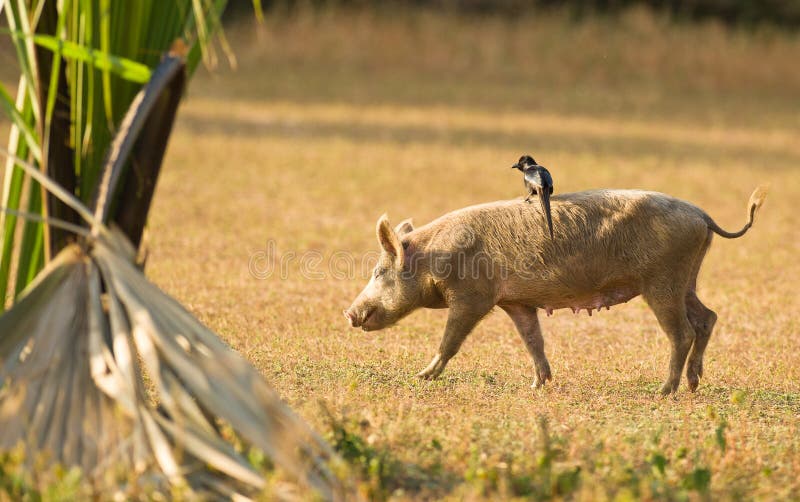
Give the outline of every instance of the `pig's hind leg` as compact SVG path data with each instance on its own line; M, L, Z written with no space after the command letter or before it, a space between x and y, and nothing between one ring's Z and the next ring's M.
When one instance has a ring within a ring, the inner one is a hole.
M545 385L546 381L552 379L549 363L544 352L544 342L537 314L537 308L521 305L507 305L502 307L513 321L528 351L532 356L534 363L535 375L532 387L539 388Z
M445 368L448 362L457 352L465 339L481 319L492 310L493 305L471 302L454 302L450 307L444 335L441 342L439 350L430 363L424 370L416 375L422 379L431 380L437 378Z
M688 318L685 298L687 287L686 283L680 284L679 273L672 277L662 277L646 287L643 296L655 315L662 329L670 340L671 350L669 369L669 375L661 390L662 395L667 395L677 392L684 366L690 349L695 339L695 331Z
M703 356L712 331L717 319L716 313L707 307L701 302L696 293L696 282L698 273L704 257L711 243L713 235L710 230L707 235L706 241L699 251L693 269L689 287L686 297L686 305L688 318L695 332L695 339L688 357L686 372L689 387L691 391L695 391L703 374Z
M691 391L695 391L698 387L700 378L703 376L703 356L712 331L717 319L716 313L704 305L699 299L694 291L690 291L687 295L686 300L688 318L695 331L695 339L688 357L686 372L689 387Z

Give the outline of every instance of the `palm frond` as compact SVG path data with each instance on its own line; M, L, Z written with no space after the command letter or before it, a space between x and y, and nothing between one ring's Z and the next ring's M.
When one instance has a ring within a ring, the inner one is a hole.
M21 134L20 128L13 122L9 137L9 151L15 155L6 157L4 184L2 196L2 205L13 210L19 209L21 201L25 179L24 174L17 164L16 159L28 156L29 150L28 146ZM15 242L14 238L17 226L17 220L14 215L0 212L0 254L0 310L4 309L11 273L11 264L15 255L31 251L19 247ZM26 120L32 120L32 113L27 88L24 81L24 76L21 76L17 93L16 108Z
M18 109L14 101L11 96L2 84L0 84L0 105L22 136L26 142L33 156L37 161L41 161L41 150L39 146L40 140L36 131L31 126L29 122Z
M134 249L121 233L105 231L102 235L65 248L22 295L19 302L0 319L0 360L0 448L10 448L22 441L33 459L39 451L50 451L54 463L80 466L93 483L102 483L107 465L129 470L135 479L156 479L158 487L185 486L199 495L228 496L233 493L248 497L266 486L264 478L223 436L219 425L224 424L263 452L295 479L312 487L327 501L345 498L345 487L330 466L338 460L327 444L286 406L249 363L233 351L173 299L145 279L133 262Z

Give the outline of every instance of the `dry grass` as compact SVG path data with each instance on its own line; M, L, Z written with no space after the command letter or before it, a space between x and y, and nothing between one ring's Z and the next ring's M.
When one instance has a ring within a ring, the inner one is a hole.
M372 445L361 448L385 455L385 487L399 498L466 498L529 493L519 486L561 486L541 476L562 474L567 492L573 467L581 467L575 498L590 500L619 497L667 498L702 497L704 469L710 470L712 498L800 499L800 302L796 289L800 271L797 202L800 198L800 67L796 63L800 40L785 35L732 33L713 25L677 28L637 10L619 19L574 24L558 16L506 21L446 18L431 14L327 14L271 21L265 34L229 29L240 58L240 71L201 76L181 112L150 219L148 274L252 361L293 407L320 430L330 430L319 400ZM421 310L389 330L367 334L347 328L341 313L364 284L366 278L306 278L297 259L284 274L259 281L248 272L249 259L273 241L279 254L319 252L321 272L340 250L359 257L378 248L373 232L376 217L387 211L394 222L410 216L419 224L464 205L521 195L522 183L507 167L526 151L552 170L559 193L597 187L645 188L669 193L703 206L724 228L740 228L751 189L766 181L773 187L754 229L739 241L715 240L700 276L700 298L720 315L706 357L706 374L696 395L683 386L675 400L655 397L667 369L668 342L641 299L589 318L561 311L542 321L554 381L541 391L531 391L532 364L509 319L500 311L482 321L438 382L421 383L412 376L426 365L438 345L447 312ZM538 419L545 416L556 452L550 474Z

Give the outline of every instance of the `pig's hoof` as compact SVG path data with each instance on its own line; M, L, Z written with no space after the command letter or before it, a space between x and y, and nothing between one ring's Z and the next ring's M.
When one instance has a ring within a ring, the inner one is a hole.
M441 357L437 354L426 368L417 374L417 378L418 377L425 380L432 380L438 377L442 373L444 366L441 362Z
M689 388L692 392L696 391L703 373L702 361L696 361L690 360L687 369L687 379Z
M544 364L541 368L536 368L535 373L535 377L532 386L535 389L544 387L547 380L552 380L552 376L548 362Z
M677 393L678 388L678 384L668 381L661 387L660 394L665 397L673 394Z
M426 380L433 380L437 378L442 372L444 368L437 364L431 364L431 365L416 375L418 378Z
M434 371L430 371L426 369L420 372L416 375L419 378L423 380L433 380L435 379L439 376L440 372Z

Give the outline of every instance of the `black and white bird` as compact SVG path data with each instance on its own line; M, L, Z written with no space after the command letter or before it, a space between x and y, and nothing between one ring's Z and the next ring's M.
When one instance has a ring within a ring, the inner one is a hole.
M511 167L518 169L524 173L524 183L529 193L525 200L526 202L530 203L533 195L538 195L539 200L546 219L551 238L553 238L553 231L550 204L550 196L553 192L553 180L549 172L545 167L538 165L534 159L528 155L524 155Z

